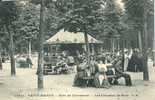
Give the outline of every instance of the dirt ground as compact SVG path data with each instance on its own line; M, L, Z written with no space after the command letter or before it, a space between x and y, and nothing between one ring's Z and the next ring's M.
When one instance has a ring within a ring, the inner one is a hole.
M85 99L94 100L104 100L144 100L148 99L149 100L155 100L155 67L152 66L152 62L150 61L148 63L149 65L149 69L150 81L143 81L143 74L141 73L135 73L127 72L131 75L133 86L129 87L125 86L124 84L124 80L120 78L120 84L115 86L110 87L109 89L101 88L92 88L94 87L84 88L74 87L73 84L74 74L64 75L50 75L44 76L44 90L40 91L37 91L37 83L36 66L38 64L34 64L33 68L29 69L30 68L17 68L16 71L17 75L15 77L11 77L10 74L10 63L4 63L3 65L3 69L0 73L0 78L2 81L0 84L0 100L58 100L62 99L71 100L87 100ZM34 58L33 64L35 62L36 62Z

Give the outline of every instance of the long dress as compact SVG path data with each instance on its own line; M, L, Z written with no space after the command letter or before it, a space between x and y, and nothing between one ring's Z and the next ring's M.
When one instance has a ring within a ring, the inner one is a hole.
M126 53L125 55L124 60L124 71L127 71L127 69L129 61L129 57Z
M138 57L138 54L134 53L132 54L134 55L132 55L130 60L129 61L127 69L127 71L134 72L141 72L143 67L142 61L142 57Z
M136 66L137 68L136 64L138 57L135 53L131 56L131 59L130 59L128 64L127 71L135 72Z

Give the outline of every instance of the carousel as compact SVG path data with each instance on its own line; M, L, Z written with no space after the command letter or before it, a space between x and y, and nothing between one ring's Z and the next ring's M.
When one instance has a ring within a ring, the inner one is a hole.
M45 41L44 46L44 74L57 74L66 73L70 72L69 69L74 69L73 66L73 65L77 64L77 57L86 53L85 43L84 34L81 32L77 32L77 33L65 31L62 29L50 38L49 39ZM88 40L91 54L95 54L101 52L102 50L102 42L96 39L90 35L88 33Z

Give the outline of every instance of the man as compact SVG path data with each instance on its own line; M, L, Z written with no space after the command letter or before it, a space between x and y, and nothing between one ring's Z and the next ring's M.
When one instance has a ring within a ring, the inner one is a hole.
M118 79L122 77L126 80L125 81L126 86L131 86L132 84L130 75L122 72L121 66L122 62L122 57L121 56L117 59L119 60L116 60L113 64L113 65L115 69L116 75L115 84L118 84Z
M96 67L95 70L96 74L95 72L95 76L94 81L95 87L102 88L109 88L110 87L110 83L109 82L106 74L107 70L107 68L106 64L103 64L102 61L98 61L98 63L97 61L95 65L94 63L94 67Z
M26 59L27 64L28 62L28 67L31 68L32 68L32 64L33 65L31 60L28 56Z
M73 66L75 62L74 57L72 56L68 56L67 59L67 63L69 66Z
M0 70L2 70L2 58L0 56Z
M0 56L0 70L2 70L2 58Z
M127 50L124 55L124 71L128 71L127 70L129 59L129 52Z
M132 54L131 59L130 59L128 64L127 71L133 72L137 72L139 70L140 66L138 55L138 51L139 50L135 49Z

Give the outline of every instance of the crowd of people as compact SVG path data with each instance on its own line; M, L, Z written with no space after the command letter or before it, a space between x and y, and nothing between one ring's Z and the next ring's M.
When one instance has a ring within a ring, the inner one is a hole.
M123 53L121 50L116 52L105 52L97 54L92 54L89 56L89 59L87 59L88 55L87 57L84 53L82 54L78 54L77 56L73 56L68 54L64 52L63 52L56 56L57 55L55 55L57 58L57 64L65 63L66 64L70 66L75 65L75 64L78 65L83 62L87 60L90 60L91 63L95 61L96 62L104 64L111 63L111 64L117 60L120 60L120 57L122 62L120 65L120 70L123 71L138 72L142 72L143 70L143 57L141 52L137 49L132 49L134 50L130 49L132 50L125 49Z
M95 81L94 84L95 82L96 87L109 87L111 83L112 84L118 84L118 79L122 77L125 79L125 83L127 86L131 86L132 84L131 80L130 75L125 73L124 70L124 64L126 63L122 63L126 60L125 59L123 55L123 52L120 51L116 53L110 53L108 52L97 55L90 55L89 59L88 57L87 59L85 55L81 55L78 57L79 65L77 68L78 78L75 80L80 80L80 82L75 82L75 84L80 85L78 84L83 85L90 84L90 81L88 80L83 79L83 77L87 77L94 76L95 78L98 82ZM108 66L112 67L114 69L112 70L108 70ZM114 76L109 78L108 78L108 75Z
M110 52L104 52L97 55L90 55L90 57L88 58L86 58L86 55L82 55L78 56L78 60L81 65L79 69L84 71L87 72L89 71L87 70L85 71L84 69L89 69L87 68L85 67L92 66L92 69L91 67L89 68L90 71L88 75L94 75L100 71L94 68L95 64L99 66L99 64L103 64L106 65L110 64L115 70L116 77L116 81L113 81L113 83L110 79L109 83L112 84L118 83L117 80L121 77L123 77L125 80L126 85L130 85L132 84L131 80L130 75L126 73L126 71L133 72L143 72L144 64L143 65L144 59L144 58L141 51L138 49L134 49L128 50L130 49L124 49L124 51ZM102 75L105 75L106 77L107 73L109 73L106 69L103 69L107 71L102 71ZM148 51L148 58L150 59L154 57L149 56L149 53L152 53ZM90 65L89 64L85 61L89 61Z
M55 63L54 61L56 67L52 70L61 70L61 72L66 71L68 71L68 69L72 69L72 71L79 73L80 77L89 76L93 76L97 78L100 83L101 84L97 86L99 87L110 86L110 84L118 84L118 79L122 76L125 80L126 85L132 85L130 75L125 73L126 71L137 72L142 72L143 70L143 60L142 52L139 51L141 50L135 49L132 50L124 49L123 53L121 50L116 52L104 52L97 54L85 55L85 53L74 56L68 53L64 52L64 51L56 55L56 54L54 55L56 59ZM26 62L29 68L32 68L32 64L33 65L31 60L28 56L24 56L18 55L20 56L16 57L16 62L23 64L20 62ZM109 78L108 80L108 75L111 75L109 74L114 74L116 75L114 79L114 80ZM115 71L108 71L107 66L111 66L113 67ZM102 75L102 80L100 80L100 75ZM90 82L87 82L83 84L90 84ZM73 67L77 66L76 69ZM106 67L104 66L105 64L106 66ZM83 83L82 80L81 83ZM97 84L99 83L94 83ZM21 66L23 66L22 64ZM101 69L100 67L101 65Z
M95 55L90 55L90 59L92 59L93 56L93 60L95 60L97 62L104 63L104 64L108 63L112 63L116 60L119 60L121 57L122 61L121 67L120 65L122 71L138 72L142 72L143 70L143 58L142 54L139 49L130 49L132 50L125 49L124 52L120 51L114 52L105 52ZM81 55L79 56L78 57L78 61L80 62L85 61L82 59L86 59L86 56L85 55Z

